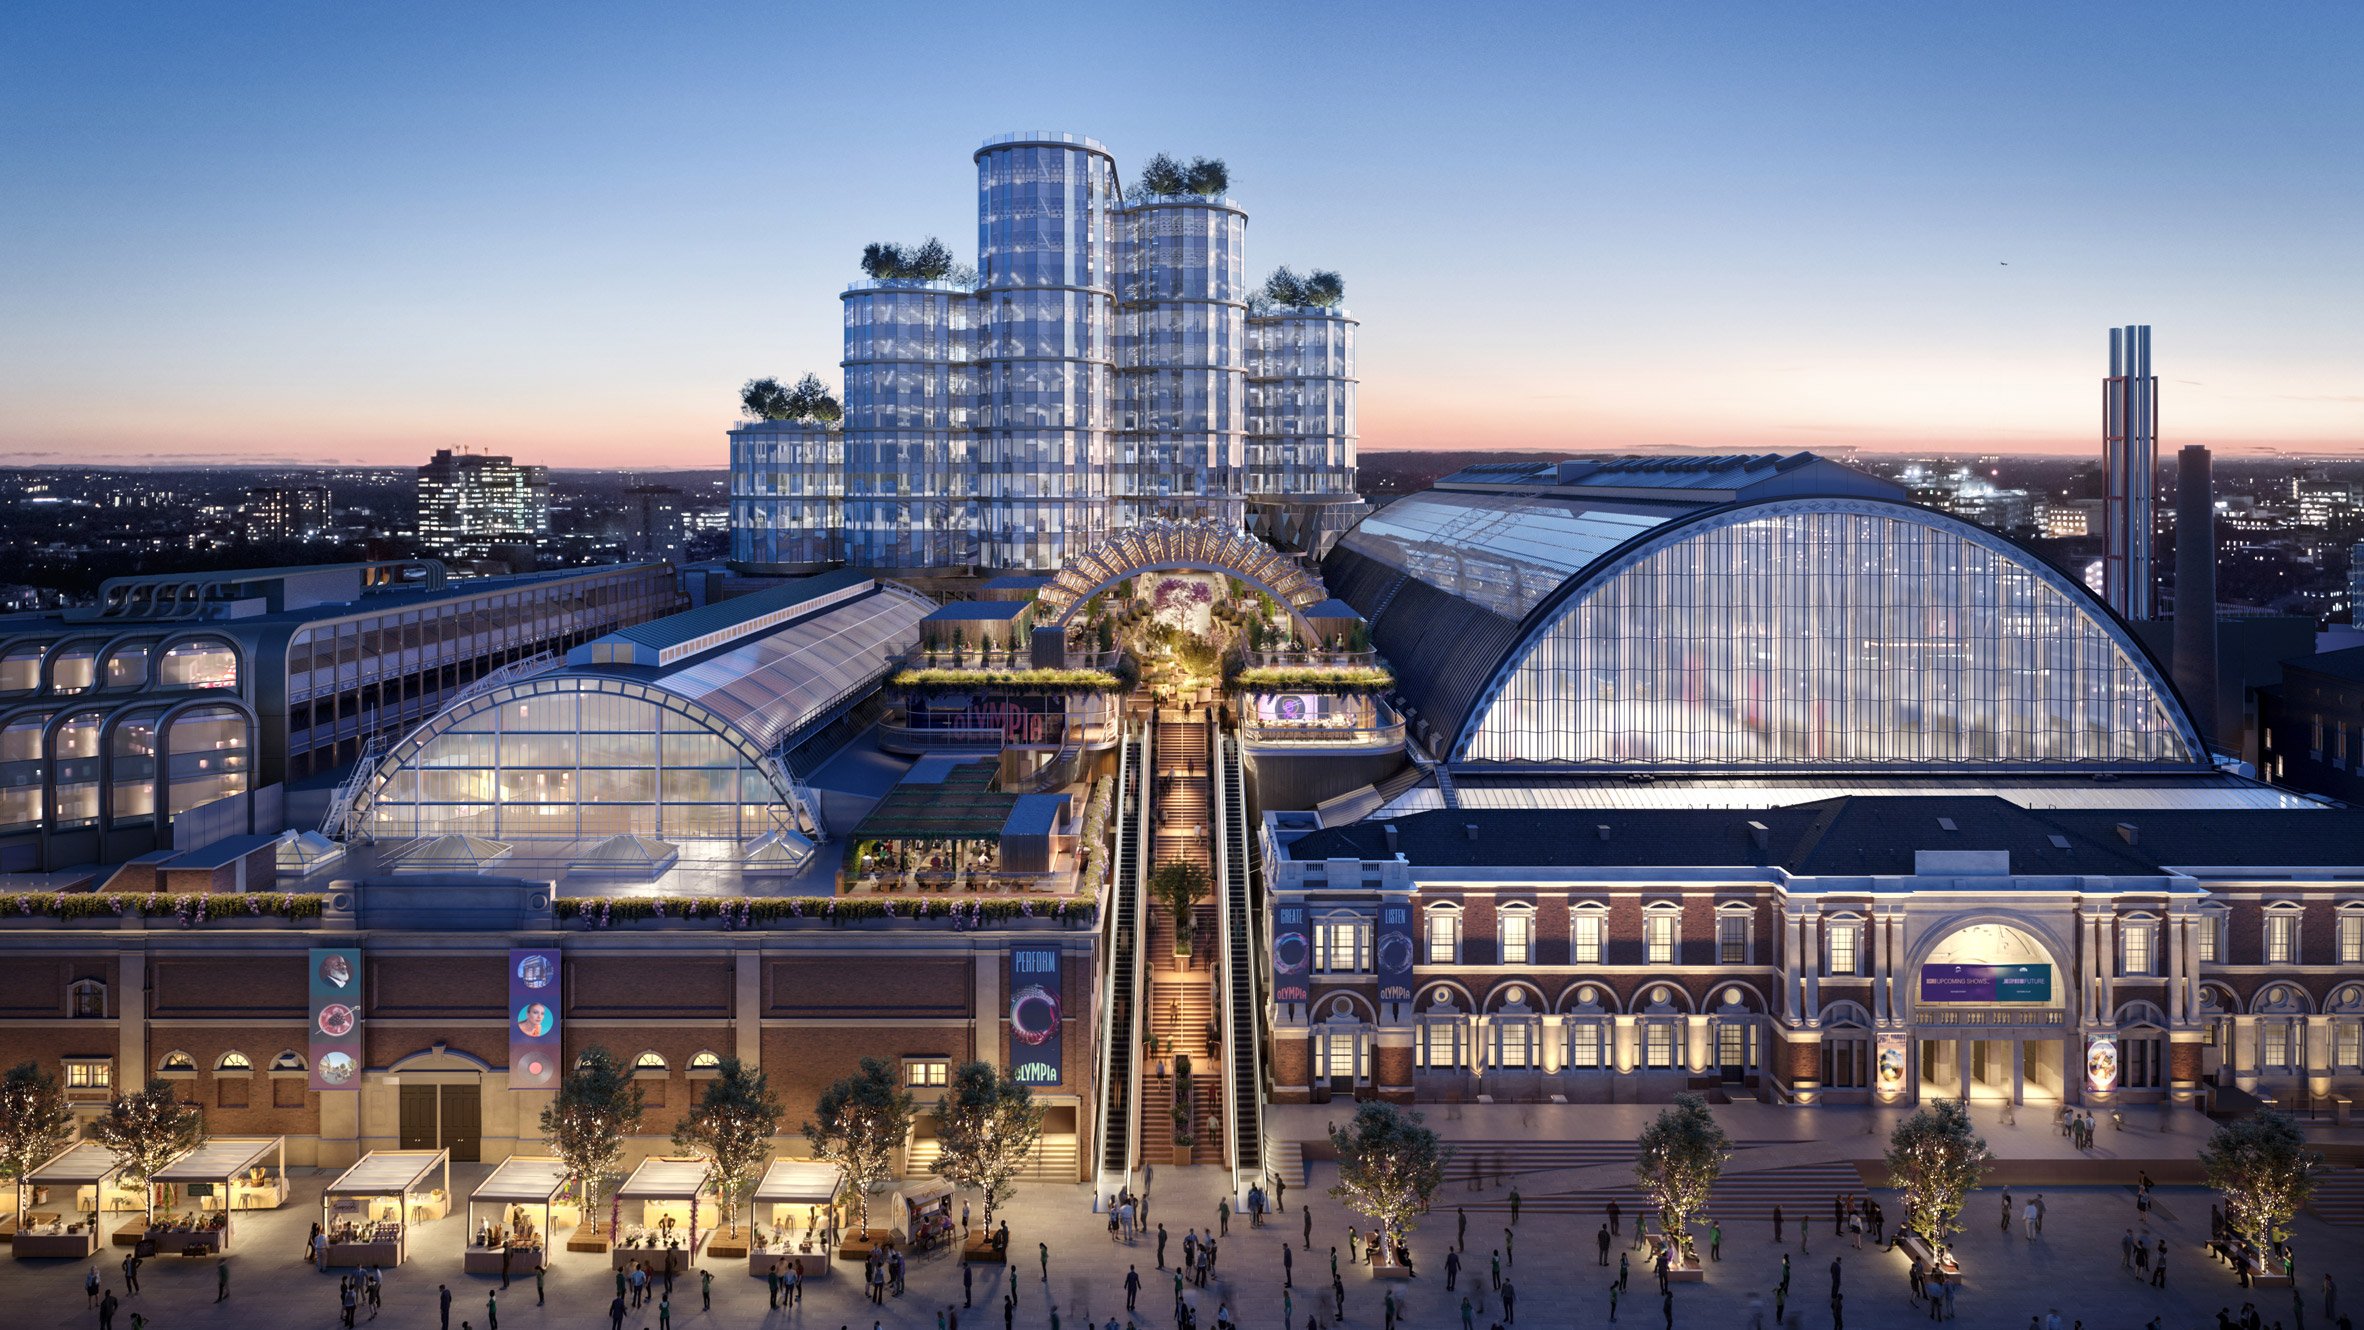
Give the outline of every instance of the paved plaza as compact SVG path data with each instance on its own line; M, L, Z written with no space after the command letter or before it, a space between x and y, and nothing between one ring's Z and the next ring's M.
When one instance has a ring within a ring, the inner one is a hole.
M2057 1309L2063 1330L2139 1330L2156 1316L2164 1330L2212 1330L2219 1306L2239 1311L2246 1294L2204 1250L2211 1194L2194 1185L2161 1185L2147 1231L2170 1242L2168 1287L2162 1292L2120 1266L2123 1231L2143 1232L2130 1184L2137 1167L2170 1179L2206 1128L2197 1115L2182 1115L2171 1134L2135 1124L2082 1157L2039 1125L2004 1126L1982 1107L1979 1124L2001 1152L2015 1205L2040 1189L2046 1202L2044 1232L2030 1239L2017 1216L2001 1230L2002 1186L1974 1196L1959 1249L1968 1277L1956 1305L1958 1323L1981 1330L2022 1330ZM1471 1311L1479 1330L1505 1318L1489 1275L1492 1252L1505 1249L1504 1275L1517 1289L1516 1327L1605 1327L1618 1244L1604 1270L1595 1257L1602 1197L1630 1190L1630 1131L1657 1106L1621 1106L1438 1109L1430 1118L1464 1153L1415 1239L1420 1278L1401 1284L1411 1326L1459 1330L1461 1296L1483 1288ZM1718 1193L1724 1252L1703 1283L1675 1288L1674 1324L1736 1330L1751 1324L1753 1294L1770 1322L1782 1256L1793 1264L1788 1311L1802 1330L1829 1330L1831 1261L1840 1259L1848 1327L1924 1324L1927 1314L1908 1300L1905 1256L1832 1237L1832 1192L1861 1176L1848 1161L1877 1155L1882 1118L1860 1111L1805 1112L1740 1103L1716 1110L1740 1148ZM1108 1324L1173 1325L1173 1275L1158 1272L1155 1238L1112 1245L1084 1187L1025 1185L1011 1216L1020 1330L1080 1330ZM338 1276L312 1271L300 1253L326 1174L300 1172L287 1208L240 1217L229 1301L214 1303L214 1262L152 1258L115 1321L124 1330L139 1311L151 1330L335 1325ZM1317 1159L1263 1231L1234 1214L1210 1287L1185 1291L1206 1330L1226 1300L1241 1327L1278 1330L1283 1309L1283 1242L1294 1247L1293 1325L1381 1327L1380 1285L1341 1260L1344 1317L1329 1300L1329 1251L1359 1219L1323 1194L1335 1172ZM848 1277L810 1286L801 1311L773 1311L741 1260L716 1263L713 1310L701 1311L695 1275L676 1284L674 1325L928 1328L962 1301L961 1267L942 1254L914 1259L905 1296L873 1309ZM452 1325L487 1330L486 1300L499 1278L459 1273L466 1221L458 1216L415 1227L409 1264L387 1273L384 1307L371 1325L391 1330L436 1326L437 1285L453 1289ZM2333 1226L2307 1215L2296 1226L2304 1313L2285 1289L2246 1295L2282 1330L2334 1330L2323 1313L2321 1276L2329 1270L2339 1287L2339 1312L2364 1291L2364 1228ZM602 1257L559 1252L539 1306L531 1279L514 1280L499 1302L500 1327L605 1327L614 1280ZM86 1264L0 1260L0 1327L96 1326L80 1289ZM1185 1231L1214 1222L1225 1176L1212 1168L1158 1168L1150 1185L1150 1219L1169 1231L1168 1267L1178 1259ZM1664 1325L1664 1307L1639 1255L1616 1322L1645 1329ZM980 1267L965 1327L998 1328L1008 1274ZM1469 1230L1459 1292L1445 1290L1445 1256L1461 1210ZM1278 1110L1274 1129L1310 1141L1328 1107ZM1137 1314L1127 1317L1122 1283L1129 1264L1143 1274ZM122 1249L109 1248L99 1272L120 1294ZM454 1166L454 1190L464 1195L490 1166ZM655 1301L627 1315L626 1330L659 1325ZM1522 1211L1506 1250L1509 1185L1518 1185ZM2087 1172L2071 1185L2025 1185L2047 1173L2071 1176ZM1785 1242L1772 1241L1771 1206L1784 1207ZM1314 1244L1303 1247L1302 1213L1311 1201ZM1036 1243L1049 1243L1049 1279L1041 1277Z

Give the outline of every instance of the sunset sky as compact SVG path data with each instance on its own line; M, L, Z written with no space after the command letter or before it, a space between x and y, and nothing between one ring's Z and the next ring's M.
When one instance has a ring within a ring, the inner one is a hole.
M409 461L461 444L559 466L722 465L737 384L757 374L839 373L839 301L865 241L940 235L966 259L975 248L974 147L1009 129L1068 129L1108 143L1128 177L1151 152L1223 156L1249 220L1250 265L1337 268L1362 324L1362 446L1586 450L1649 446L2091 451L2110 324L2154 324L2164 444L2364 453L2364 4L1323 4L859 5L38 3L8 6L0 58L0 462Z

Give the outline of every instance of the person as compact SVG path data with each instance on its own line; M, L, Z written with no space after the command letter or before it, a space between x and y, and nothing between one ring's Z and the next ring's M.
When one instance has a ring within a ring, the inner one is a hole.
M1216 1207L1218 1215L1219 1229L1222 1236L1228 1236L1228 1218L1230 1211L1228 1200L1219 1198Z
M2006 1189L2001 1197L2000 1230L2004 1236L2008 1236L2010 1220L2012 1216L2012 1207L2010 1193Z
M2152 1264L2151 1287L2163 1289L2166 1287L2167 1242L2162 1236L2157 1242L2156 1254Z
M2032 1241L2036 1237L2038 1209L2036 1202L2030 1199L2023 1207L2023 1236Z
M1156 1260L1157 1268L1164 1269L1166 1264L1166 1249L1168 1238L1167 1230L1161 1222L1157 1227L1156 1248Z
M1782 1207L1777 1203L1772 1209L1773 1238L1778 1246L1783 1242L1784 1213Z
M2034 1233L2040 1236L2042 1232L2046 1213L2046 1205L2044 1195L2039 1192L2034 1201ZM2147 1211L2147 1201L2148 1191L2146 1186L2142 1194L2145 1203L2143 1208Z
M2127 1228L2122 1235L2121 1244L2121 1268L2130 1270L2133 1266L2136 1241L2131 1228Z
M780 1262L774 1261L766 1272L767 1298L767 1306L771 1309L778 1309L784 1278L784 1273Z
M1446 1288L1448 1292L1455 1291L1457 1287L1457 1279L1462 1264L1458 1251L1449 1251L1445 1262Z
M2336 1285L2330 1272L2326 1271L2322 1280L2322 1315L2326 1322L2332 1322L2336 1315Z
M1847 1227L1852 1246L1855 1250L1861 1250L1864 1227L1861 1212L1850 1210L1847 1219Z
M1916 1306L1920 1305L1924 1294L1926 1275L1926 1268L1921 1258L1917 1255L1912 1258L1908 1271L1908 1292L1910 1301Z
M1620 1283L1612 1281L1608 1290L1609 1312L1609 1321L1614 1324L1617 1319L1617 1310L1621 1289ZM1465 1300L1464 1307L1468 1305Z
M89 1268L84 1281L86 1293L86 1309L95 1307L101 1292L101 1280L94 1264Z
M964 1262L962 1268L963 1296L963 1308L973 1307L973 1265Z
M1621 1209L1617 1200L1612 1199L1607 1203L1606 1212L1609 1230L1612 1235L1621 1236Z
M1303 1230L1302 1245L1305 1250L1310 1250L1310 1242L1313 1226L1313 1217L1311 1207L1301 1205L1302 1226Z
M1608 1257L1612 1242L1608 1225L1604 1222L1599 1228L1596 1237L1596 1245L1599 1265L1605 1267L1609 1264Z
M488 1320L487 1330L497 1330L497 1289L493 1290L488 1290L486 1312Z
M625 1299L619 1294L610 1302L609 1315L612 1330L621 1330L626 1310Z
M126 1282L127 1294L135 1295L139 1293L138 1282L139 1259L136 1251L127 1254L121 1263L122 1272Z
M226 1299L228 1295L229 1279L229 1269L226 1262L226 1257L217 1258L216 1271L217 1294L214 1300L217 1303Z
M1293 1288L1293 1249L1288 1248L1284 1242L1281 1248L1284 1273L1284 1290ZM1284 1316L1284 1325L1290 1318Z
M1047 1283L1048 1248L1047 1241L1038 1242L1038 1252L1041 1270L1041 1279Z
M449 1330L449 1319L452 1297L448 1285L438 1284L439 1322L441 1330ZM620 1321L620 1310L617 1317Z
M1136 1266L1129 1266L1127 1275L1124 1281L1127 1314L1131 1314L1136 1310L1137 1298L1142 1284Z
M1943 1282L1945 1319L1951 1321L1955 1316L1955 1301L1959 1286L1959 1279L1947 1278Z
M1515 1324L1516 1289L1514 1281L1504 1281L1501 1292L1506 1324Z
M1462 1207L1456 1205L1457 1232L1455 1243L1456 1248L1465 1248L1467 1221L1466 1210Z
M120 1302L109 1288L102 1292L98 1307L100 1330L112 1330L113 1318Z
M660 1299L658 1310L659 1317L658 1324L658 1330L670 1330L670 1299L669 1294ZM497 1327L489 1327L488 1330L497 1330Z
M1277 1212L1285 1213L1285 1196L1287 1183L1285 1176L1275 1173L1274 1181L1275 1208Z
M1628 1286L1630 1271L1630 1253L1620 1252L1618 1260L1618 1267L1617 1284L1621 1290Z
M805 1280L805 1273L802 1259L798 1258L790 1264L787 1276L786 1297L788 1306L801 1309L801 1301L802 1291ZM964 1293L969 1268L964 1263Z
M1491 1252L1490 1257L1490 1287L1498 1293L1502 1287L1502 1264L1499 1252Z
M1710 1220L1710 1250L1711 1260L1721 1261L1720 1253L1721 1233L1720 1220Z

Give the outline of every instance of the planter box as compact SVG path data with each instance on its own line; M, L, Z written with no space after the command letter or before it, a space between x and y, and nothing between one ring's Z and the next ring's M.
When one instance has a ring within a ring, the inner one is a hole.
M612 1242L609 1236L603 1233L592 1233L579 1229L567 1239L566 1250L572 1252L595 1253L605 1253L611 1249Z
M803 1279L807 1282L831 1277L835 1264L826 1251L755 1251L747 1255L749 1276L764 1279L776 1264L784 1274L801 1264Z
M1374 1280L1407 1280L1413 1277L1409 1268L1389 1260L1382 1260L1370 1263L1368 1267L1369 1277Z
M751 1235L745 1229L731 1228L716 1231L708 1237L704 1245L706 1253L714 1259L748 1257Z
M1004 1264L1006 1253L996 1250L990 1241L981 1237L965 1244L962 1250L962 1259L964 1263L979 1263L997 1265Z
M1171 1164L1178 1167L1186 1167L1194 1164L1194 1145L1175 1144L1172 1148Z
M1933 1252L1927 1243L1917 1235L1908 1231L1897 1236L1896 1246L1907 1253L1909 1257L1919 1259L1932 1272L1942 1269L1950 1282L1960 1282L1961 1268L1958 1259L1950 1258L1940 1265L1934 1258Z

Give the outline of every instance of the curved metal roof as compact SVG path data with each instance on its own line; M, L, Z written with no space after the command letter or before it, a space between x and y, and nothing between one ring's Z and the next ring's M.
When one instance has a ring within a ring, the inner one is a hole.
M923 596L892 584L881 584L877 591L676 667L634 677L717 714L766 750L852 693L869 687L918 643L918 624L935 607Z

